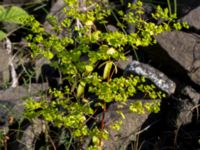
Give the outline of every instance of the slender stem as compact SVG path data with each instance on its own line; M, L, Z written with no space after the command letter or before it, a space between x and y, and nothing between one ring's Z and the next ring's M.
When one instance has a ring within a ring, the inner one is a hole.
M6 38L6 50L9 56L9 64L11 71L12 84L11 87L17 87L18 83L17 73L16 73L14 64L12 56L12 44L9 38Z
M137 54L136 49L134 45L131 45L132 48L135 56L137 58L135 58L138 62L139 60L139 58Z
M103 109L101 123L101 128L102 132L105 126L105 118L106 108L106 104L107 103L103 102ZM99 143L98 150L102 150L101 143L102 145L102 138L100 138Z
M101 129L103 130L105 126L104 121L105 117L106 105L104 101L103 103L103 108L104 106L103 110L101 124Z
M171 4L170 0L167 0L168 7L169 9L169 13L171 17L172 15Z
M53 147L53 150L57 150L56 146L51 137L49 135L49 139Z
M177 0L174 0L174 13L177 14Z
M113 16L118 23L120 23L119 19L117 17L113 11L112 12ZM125 29L122 27L121 26L121 30L126 34L127 33Z

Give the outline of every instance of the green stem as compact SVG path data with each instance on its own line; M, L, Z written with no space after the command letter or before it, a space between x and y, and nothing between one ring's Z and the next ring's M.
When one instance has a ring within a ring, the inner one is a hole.
M174 13L177 14L177 0L174 0Z
M171 17L172 15L171 4L170 0L167 0L168 7L169 9L169 13Z
M119 19L117 17L113 11L112 12L113 16L118 23L120 23ZM126 31L123 27L121 28L124 33L126 34Z

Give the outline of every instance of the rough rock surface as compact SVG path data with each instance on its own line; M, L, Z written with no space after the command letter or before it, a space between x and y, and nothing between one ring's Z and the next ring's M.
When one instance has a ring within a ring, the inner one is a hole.
M9 88L5 90L0 90L0 107L5 109L0 109L0 118L3 118L3 120L7 121L8 117L11 116L15 118L15 119L19 119L21 116L23 112L24 107L23 107L25 100L25 98L27 98L31 96L34 97L39 100L40 97L37 98L37 94L38 96L40 92L45 91L47 90L48 86L48 84L31 84L30 87L20 86L19 86L15 88ZM4 122L5 124L8 122Z
M4 133L2 134L7 135L9 131L9 126L13 124L15 122L10 120L24 121L23 120L23 115L25 99L30 97L30 96L36 99L36 100L40 100L40 97L37 96L41 94L39 93L48 89L48 84L42 83L44 84L31 84L27 86L19 86L15 88L9 88L4 90L0 90L0 130ZM35 120L32 125L31 125L26 129L24 130L22 135L18 142L20 142L15 146L12 144L17 143L16 139L11 145L13 145L8 149L13 150L30 150L29 146L33 144L36 137L43 131L42 126L42 121ZM23 144L19 143L21 142L25 144Z
M0 87L5 86L8 82L10 78L9 77L9 56L5 48L4 42L0 42Z
M199 95L200 87L200 61L199 26L199 2L195 0L196 6L187 5L181 6L185 9L182 12L183 18L179 18L186 21L193 28L186 31L178 31L165 32L157 36L158 45L145 49L143 54L147 54L148 56L144 62L150 62L149 65L160 70L161 71L176 83L176 89L175 93L166 99L164 99L161 106L160 119L159 123L145 132L140 135L140 140L139 140L142 145L141 149L161 149L169 147L169 148L182 150L193 149L195 150L200 147L197 143L200 133L198 129L199 123L199 113L200 93ZM147 119L147 122L152 119Z
M104 117L105 125L105 129L110 133L109 138L109 140L105 140L103 143L103 149L106 150L125 150L130 142L133 141L137 141L137 136L148 128L150 127L149 123L145 130L141 130L141 128L142 124L146 121L150 113L151 112L145 112L145 114L139 114L131 112L130 112L129 108L129 104L132 102L134 102L134 99L129 99L126 106L120 109L117 103L112 104L108 109L105 114L105 119ZM110 127L119 121L123 121L123 122L120 129L118 130L112 129L114 128ZM122 117L121 114L116 112L116 110L120 111L124 114L125 118ZM141 100L143 103L151 101L152 100ZM99 119L101 122L101 119L102 115L99 115Z
M200 20L200 16L198 15L200 12L200 6L198 6L198 7L192 10L185 16L180 20L182 20L188 22L189 26L195 28L197 30L199 30L200 28L200 23L199 25Z
M176 88L176 86L174 82L170 80L167 76L158 70L154 68L147 64L142 63L138 61L135 60L130 63L130 64L126 69L127 72L132 72L145 77L146 78L148 78L150 80L162 90L170 95L174 93Z
M59 22L63 21L65 15L64 12L60 11L61 10L65 7L66 7L66 2L65 4L64 0L57 0L55 4L51 7L50 12L49 14L52 15L56 16L56 17ZM50 32L54 34L58 34L56 33L50 29L52 29L52 27L51 25L48 21L48 19L44 24L46 29ZM60 37L64 37L64 36L68 35L68 32L66 31L59 34Z
M4 101L9 100L7 101L11 100L15 100L13 101L17 100L15 101L22 99L26 97L33 96L37 94L41 91L43 91L47 90L47 86L48 87L46 83L42 84L30 84L26 86L19 86L15 88L9 88L5 90L0 90L0 100L6 100Z
M199 42L200 40L200 36L198 31L200 28L199 20L200 20L199 14L200 12L200 2L196 0L192 0L194 1L189 3L187 1L183 1L182 5L179 4L181 8L182 15L184 15L179 19L187 22L192 29L193 30L185 32L183 31L179 31L165 32L157 36L156 38L159 44L160 44L164 51L166 51L171 58L175 61L179 63L187 72L187 74L191 79L195 83L200 85L200 68L199 70L200 64L200 46Z
M158 42L170 56L174 59L180 64L188 71L189 71L192 69L192 65L194 61L195 57L194 52L196 44L196 37L189 33L187 33L180 31L175 31L171 32L165 32L157 36L156 38Z

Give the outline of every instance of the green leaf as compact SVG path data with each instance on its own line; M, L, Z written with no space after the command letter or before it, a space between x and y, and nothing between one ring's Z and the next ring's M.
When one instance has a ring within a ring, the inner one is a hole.
M79 97L83 95L85 90L85 84L86 86L85 82L81 81L79 85L78 86L77 93L77 97Z
M104 69L103 78L103 79L107 79L109 76L111 72L111 70L113 63L112 61L108 61L108 63L107 61Z
M5 9L1 4L0 6L0 14L2 14L5 10Z
M1 30L0 31L0 41L7 37L7 34Z
M92 65L87 65L85 66L86 72L87 73L91 73L93 70L94 69Z
M19 7L13 6L7 9L3 8L5 7L0 6L0 21L12 23L23 24L23 20L21 19L25 18L29 16L27 12L26 11Z
M43 55L45 55L43 56L50 60L54 57L54 54L50 51L45 51Z

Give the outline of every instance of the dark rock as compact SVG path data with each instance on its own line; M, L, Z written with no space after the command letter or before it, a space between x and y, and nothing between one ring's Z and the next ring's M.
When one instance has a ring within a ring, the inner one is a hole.
M58 69L56 69L48 64L43 64L41 68L41 73L39 77L39 83L48 82L48 83L51 88L55 88L59 87L62 83L60 72L59 73Z
M195 90L192 87L188 86L187 86L183 88L181 92L183 96L181 97L187 96L183 99L179 98L180 100L180 106L182 107L177 107L179 111L179 114L177 116L177 122L176 122L178 127L186 125L193 122L197 122L198 121L198 117L194 117L199 115L194 111L198 111L199 107L200 98L200 94Z
M200 76L198 68L200 67L199 64L200 66L199 60L200 60L199 56L200 50L200 46L198 43L198 37L194 34L187 33L179 31L174 31L172 32L165 32L157 36L156 38L158 42L162 47L169 55L169 56L177 62L186 70L188 75L190 76L191 80L197 84L200 84L199 80ZM170 60L168 63L170 64Z
M198 0L189 0L191 1L185 0L177 0L175 1L170 1L171 9L172 9L172 13L174 13L175 9L174 7L176 7L177 11L177 14L179 18L185 16L190 13L190 11L194 10L194 9L200 5L200 1ZM163 1L161 4L160 0L156 0L152 1L144 1L144 3L149 5L150 6L151 6L155 7L156 5L160 5L161 7L166 8L168 7L167 1Z
M19 86L15 88L10 88L5 90L1 90L0 93L0 100L10 101L12 100L17 102L18 100L22 100L24 98L36 95L41 91L43 91L47 90L48 86L45 82L44 84L30 84L26 86Z
M199 68L193 72L189 73L190 78L196 83L199 85L200 85L200 69Z
M40 82L40 80L44 82L45 80L45 75L43 75L43 70L42 69L44 65L49 65L50 63L50 61L43 57L39 58L38 57L35 61L35 66L34 70L35 70L36 75L35 79L36 77L36 82Z
M56 15L55 16L59 18L57 19L61 19L63 17L59 16L62 14L63 15L61 12L61 10L66 6L66 2L65 4L64 0L57 0L56 3L55 2L50 11L51 16L52 15Z
M186 99L180 98L178 98L177 101L177 106L174 106L174 109L177 109L173 112L174 111L170 112L167 113L169 113L168 116L168 123L170 126L174 126L177 130L180 127L190 123L192 123L193 119L193 110L195 109L192 109L196 106L193 102L192 103L190 99L184 98ZM174 117L169 117L174 115L171 113L175 113L176 117L172 118ZM176 114L175 111L176 112L178 113ZM173 125L171 124L174 123Z
M187 86L182 90L182 94L188 96L192 101L195 105L198 105L200 98L200 94L195 90L191 87L189 86Z
M48 89L48 85L46 84L31 84L26 87L24 86L19 86L15 88L10 88L5 90L1 90L0 93L0 106L1 104L0 113L0 118L6 118L6 121L10 115L11 116L16 119L17 119L21 118L22 112L23 114L25 100L23 100L31 96L34 97L35 97L36 101L38 99L39 101L40 97L38 95L41 93L39 92L45 91Z
M199 24L200 20L200 15L199 17L200 10L200 6L198 6L198 7L192 10L186 15L182 18L181 19L181 20L186 21L189 25L191 27L195 28L196 30L200 30L200 22Z
M175 60L180 64L188 71L190 71L191 70L194 57L193 53L194 47L196 43L196 37L191 34L179 31L174 31L172 32L166 32L162 33L156 37L156 38L158 42L167 53Z
M193 10L200 5L200 1L198 0L189 0L191 1L185 0L177 0L177 12L179 17L184 16L185 16L191 12ZM175 4L171 3L173 7L173 5Z
M128 65L130 65L133 60L131 55L127 56L126 55L126 60L119 60L116 62L115 63L117 66L118 67L123 70L125 70L126 69Z
M57 0L52 6L50 10L49 15L53 15L55 18L56 16L56 18L58 22L62 22L64 19L66 15L65 14L62 10L62 9L66 7L66 2L65 4L64 0ZM49 33L50 31L50 33L59 35L61 37L65 37L69 34L68 33L67 31L62 31L62 33L58 33L51 29L53 28L50 22L52 21L47 19L46 20L44 24L44 26Z
M3 135L7 135L9 131L9 126L15 121L20 121L24 120L24 116L23 115L24 109L25 99L31 97L35 99L35 100L39 100L41 99L40 94L40 92L45 91L48 89L48 84L42 83L44 84L32 84L25 86L18 86L14 88L10 88L5 90L0 90L0 128L2 132L3 130ZM17 150L30 150L29 147L31 142L34 143L34 139L36 139L36 136L41 133L44 126L40 125L42 121L39 121L35 120L34 122L33 120L33 125L30 125L27 129L23 131L23 134L20 140L22 140L20 141L26 144L26 145L18 143L16 147L10 149ZM18 141L13 141L13 144L17 142Z
M192 140L196 139L197 135L196 134L195 137L190 136L195 134L191 132L195 129L192 129L196 123L194 125L194 119L195 117L195 122L197 122L197 117L193 115L196 107L196 104L189 97L185 92L185 96L181 95L177 97L172 96L167 99L162 100L161 106L161 110L159 114L153 115L151 113L145 121L141 128L141 130L145 129L150 123L150 127L139 135L139 144L138 144L141 149L162 149L165 147L170 147L174 149L183 149L187 150L189 148L185 148L186 143L183 142L189 142L187 141ZM184 91L191 91L189 92L191 96L192 97L198 97L194 91L194 90L190 89L190 87L186 87ZM194 146L192 142L189 145L189 143L186 145L192 147ZM158 121L154 123L155 119L156 120ZM187 127L190 126L190 128ZM134 144L136 143L131 143Z
M43 120L39 119L35 119L33 120L32 120L31 124L22 132L24 132L23 136L19 139L18 138L19 144L12 150L35 150L35 144L37 140L41 134L46 132L48 129L47 123Z
M131 112L130 112L129 108L129 104L132 102L134 102L134 100L129 99L127 103L127 105L122 108L121 109L117 103L111 104L109 108L106 110L105 115L104 121L105 125L105 129L108 131L109 135L109 140L107 140L103 141L103 149L106 150L125 150L128 145L131 141L136 141L137 139L137 135L138 135L142 132L141 129L142 124L145 122L148 117L150 113L149 112L145 112L145 114L139 114ZM122 120L123 122L120 129L118 130L113 129L111 126L114 125L115 122ZM121 115L116 111L120 111L124 114L125 118L123 119ZM149 102L152 100L141 100L143 104L144 103ZM98 117L99 119L97 120L101 121L102 115L99 115ZM145 130L144 128L145 131L148 127Z

